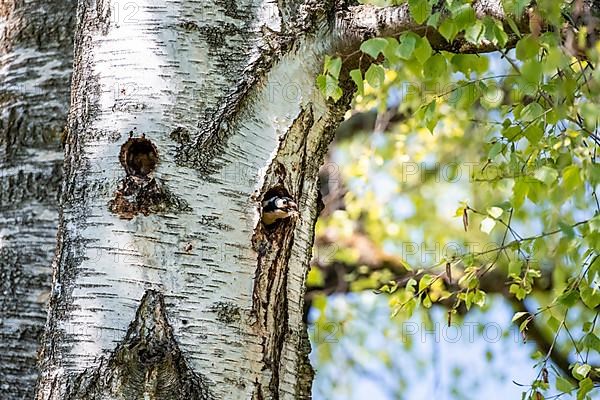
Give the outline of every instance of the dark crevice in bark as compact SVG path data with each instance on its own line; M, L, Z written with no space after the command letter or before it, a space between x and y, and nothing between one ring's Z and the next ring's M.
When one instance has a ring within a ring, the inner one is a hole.
M286 337L290 330L288 321L287 274L294 238L294 218L281 221L276 226L267 228L259 222L252 239L253 245L258 254L257 269L255 275L253 298L253 311L256 317L258 331L263 337L263 360L270 373L268 387L273 399L279 399L279 369L285 367L281 365L281 357ZM278 155L268 169L260 198L269 193L285 195L298 200L301 195L304 170L296 168L296 172L287 171L286 163L292 161L287 156L289 152L295 153L298 159L298 150L302 161L306 158L304 141L314 123L312 109L308 108L301 113L292 124L287 137L280 144ZM296 182L290 181L294 175L299 177ZM255 398L266 397L255 392ZM258 385L255 390L262 390L262 386ZM296 139L302 140L299 146Z
M253 296L253 312L256 318L257 327L263 338L263 360L271 375L269 382L269 392L273 395L273 399L278 399L279 373L282 349L288 328L287 299L287 283L288 261L290 257L293 240L293 221L284 221L273 230L268 233L264 229L259 229L253 238L253 242L259 254L255 276ZM265 397L261 393L260 398Z
M142 299L134 320L129 326L127 334L108 360L102 360L96 369L85 371L68 385L66 398L86 400L117 399L128 400L132 399L177 400L185 399L196 400L209 400L214 398L209 389L209 383L205 377L193 371L188 365L175 340L172 329L167 318L163 295L155 290L147 290Z
M287 286L288 265L292 254L294 231L297 221L293 218L283 221L271 231L259 223L253 237L253 247L259 253L255 278L253 309L257 318L256 329L263 336L264 361L269 371L268 389L264 380L255 386L254 398L267 398L266 393L277 398L281 395L280 388L280 370L288 368L281 357L286 347L292 345L297 356L295 370L299 373L295 378L294 397L300 399L310 398L313 373L308 357L310 346L306 326L289 326L288 313L289 302L303 302L303 288L299 298L290 299ZM302 217L315 223L318 193L306 192L306 188L316 187L318 170L333 136L335 127L343 117L343 113L352 96L347 94L337 105L332 105L332 112L315 121L312 107L302 110L294 121L280 144L277 155L267 170L262 190L263 195L270 192L287 195L298 202L301 213L306 213ZM302 265L307 265L311 256L309 249L307 255L301 255ZM311 243L314 237L311 231L308 238ZM265 393L259 393L263 389Z

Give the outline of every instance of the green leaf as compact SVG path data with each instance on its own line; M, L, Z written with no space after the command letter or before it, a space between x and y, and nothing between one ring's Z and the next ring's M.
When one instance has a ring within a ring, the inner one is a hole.
M436 80L445 75L447 70L447 65L446 60L444 56L440 54L436 54L429 58L425 63L423 67L423 72L426 79Z
M516 295L514 296L519 300L523 300L527 294L524 288L523 288L519 285L515 284L511 284L509 288L509 292ZM522 326L527 324L529 320L525 320Z
M321 92L325 97L327 99L331 97L335 101L339 100L343 94L342 90L338 85L338 81L329 75L319 75L317 78L317 85Z
M431 4L426 0L408 0L410 14L417 24L421 24L427 20L431 14L432 8Z
M573 239L575 236L575 232L572 226L561 221L559 221L558 224L559 229L563 232L565 237L569 239Z
M542 64L536 60L532 59L525 62L521 69L521 74L526 83L531 87L526 89L536 88L540 84L542 77Z
M479 73L483 73L487 71L489 66L488 58L470 54L457 54L452 57L451 62L454 67L454 70L461 72L467 77L471 77L470 76L472 72Z
M592 367L588 364L581 364L577 363L573 369L572 373L575 378L579 380L586 378L589 373Z
M387 45L383 50L382 52L385 58L391 63L395 63L399 62L398 55L397 55L399 48L399 43L397 39L392 37L391 38L387 38Z
M544 132L542 127L544 123L536 123L528 126L523 132L523 134L531 144L537 144L543 136Z
M360 49L363 53L369 54L372 58L376 59L380 53L382 53L384 48L388 45L387 39L383 38L371 38L361 44Z
M584 400L585 396L593 390L594 386L593 381L589 378L588 378L581 380L579 383L579 389L577 395L577 400Z
M579 299L579 294L574 290L567 290L558 297L557 300L559 303L567 307L571 307L576 304Z
M584 336L583 343L584 347L592 350L598 353L600 353L600 338L597 336L592 332L591 332Z
M524 316L528 316L529 314L529 312L519 312L515 313L511 321L512 322L514 322L518 320Z
M489 17L485 17L483 22L485 27L485 37L490 41L500 47L504 47L508 39L507 35L504 31L500 22L493 19Z
M594 310L600 303L600 292L594 288L586 285L585 282L582 282L579 287L580 295L581 299L586 306L592 310Z
M397 56L401 58L406 60L410 59L416 46L418 38L417 36L411 33L406 33L401 36L400 40L400 44L396 52Z
M419 283L419 287L418 292L422 292L426 289L428 288L428 287L432 282L434 278L432 275L428 274L424 274L420 280Z
M537 55L539 51L539 45L538 41L534 36L530 35L526 35L521 39L517 42L516 49L516 55L519 60L525 61Z
M338 79L342 64L341 58L337 57L333 58L326 56L325 63L324 67L326 72L328 72L333 78Z
M432 27L437 28L439 24L440 16L441 18L441 13L439 12L435 12L429 17L427 21L427 25Z
M439 33L449 42L450 42L454 39L457 34L459 30L456 23L453 20L449 19L445 19L441 24L439 28L438 29Z
M536 102L532 102L523 108L520 115L522 122L530 122L535 120L541 117L544 113L544 109L540 104Z
M500 47L504 47L506 44L508 40L508 36L504 31L502 24L498 21L495 21L494 28L494 35L496 39L498 44Z
M465 33L465 39L469 42L475 44L479 44L483 36L484 30L485 28L482 22L477 19L473 24L466 28Z
M413 278L410 278L407 283L405 287L405 289L406 291L414 294L415 292L415 286L417 285L417 281Z
M429 296L426 296L423 300L423 306L428 309L431 308L432 304L432 302Z
M551 315L548 319L547 323L548 327L552 330L555 335L561 325L561 322L553 316Z
M599 122L600 108L597 104L585 103L580 106L580 113L584 120L586 128L593 131L595 130Z
M558 172L554 168L543 166L538 169L534 172L534 177L538 180L549 186L557 182L558 178Z
M488 214L494 218L500 218L504 211L502 208L493 206L487 209Z
M519 330L520 332L524 332L527 328L528 324L533 320L529 318L524 319L526 320L521 321L523 322L519 325Z
M358 94L360 95L364 95L364 83L361 71L358 69L352 69L349 74L355 83L357 87Z
M531 4L531 0L514 0L509 2L503 3L506 5L510 5L512 6L507 8L507 11L510 10L512 14L517 15L522 15L523 12L525 8L526 7Z
M520 31L513 18L507 15L505 19L508 23L510 27L514 34L518 36L519 38L522 36Z
M371 64L369 68L365 74L365 78L370 85L375 88L379 88L383 85L385 78L385 71L383 67L377 64Z
M513 188L513 199L512 204L517 208L521 207L529 191L529 186L525 179L516 179Z
M523 262L520 260L514 260L510 262L508 266L508 275L511 276L520 276L522 268Z
M488 158L489 160L493 160L498 154L500 154L504 146L505 145L501 142L499 141L495 143L494 144L490 149L488 153Z
M508 126L501 131L502 135L509 140L512 141L518 136L521 134L522 130L519 126Z
M582 184L580 174L580 168L576 165L572 165L567 167L563 170L562 181L562 188L568 192L571 192L578 188Z
M432 49L428 39L424 37L425 38L419 38L418 42L414 50L414 54L418 61L423 64L429 59L432 53Z
M480 290L476 290L474 293L473 299L473 303L480 307L483 307L485 304L486 299L486 295L484 291Z
M425 125L432 134L433 134L434 129L437 124L438 120L437 119L437 114L435 113L436 105L436 101L432 100L426 107L423 119Z
M556 389L561 392L567 393L571 393L571 392L575 387L569 380L559 375L556 379Z
M470 26L476 21L476 18L474 10L471 4L465 3L456 8L452 10L453 18L459 31L461 31Z

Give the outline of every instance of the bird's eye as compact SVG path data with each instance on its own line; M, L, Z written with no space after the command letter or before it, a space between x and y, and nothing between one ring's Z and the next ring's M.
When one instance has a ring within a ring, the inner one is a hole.
M284 206L288 204L288 201L285 199L283 199L283 204Z

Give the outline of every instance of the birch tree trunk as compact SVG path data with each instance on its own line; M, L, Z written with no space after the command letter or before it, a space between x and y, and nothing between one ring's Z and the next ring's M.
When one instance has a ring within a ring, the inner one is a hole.
M307 357L309 346L302 318L304 280L309 261L318 206L317 173L333 133L350 101L351 87L338 103L325 101L314 85L325 55L338 52L352 54L362 39L379 34L393 34L413 27L406 6L382 10L364 6L349 8L323 0L298 2L247 0L239 1L141 0L134 3L85 0L79 5L71 108L65 151L65 180L50 312L42 356L42 375L38 387L37 399L294 399L310 397L312 373ZM300 216L269 229L260 224L261 199L274 194L287 194L300 204ZM353 67L353 57L346 58L344 69ZM341 84L347 85L347 70L342 71Z
M0 355L0 399L33 399L37 372L37 353L46 318L46 307L50 292L51 262L54 251L58 220L57 196L61 181L62 154L61 137L68 111L75 14L75 0L38 0L30 1L8 0L0 2L0 341L2 348Z

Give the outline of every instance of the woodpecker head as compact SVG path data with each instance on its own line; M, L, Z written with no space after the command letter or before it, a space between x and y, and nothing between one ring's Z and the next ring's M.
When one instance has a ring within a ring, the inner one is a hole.
M262 206L262 222L267 226L271 225L280 219L284 219L298 214L298 206L292 199L286 196L274 196L263 201Z

